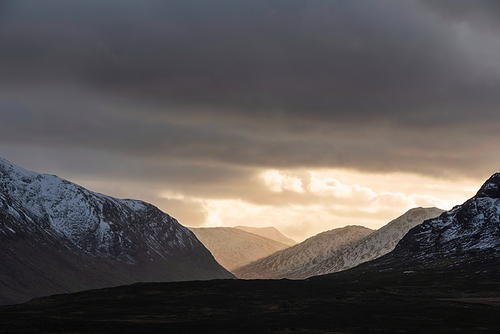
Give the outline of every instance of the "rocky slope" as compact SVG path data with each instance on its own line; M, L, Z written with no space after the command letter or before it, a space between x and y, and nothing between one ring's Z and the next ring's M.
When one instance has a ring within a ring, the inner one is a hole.
M298 243L296 241L283 235L279 230L272 226L266 227L260 227L236 226L235 228L243 230L247 232L259 235L270 239L275 240L286 245L292 246Z
M394 251L379 259L366 264L360 269L379 270L391 270L397 268L425 269L434 268L442 269L456 266L463 267L477 267L478 271L488 265L497 264L500 258L500 174L496 173L487 180L479 190L475 196L458 206L434 219L428 220L422 224L410 230L399 243Z
M286 273L313 264L321 262L333 252L341 247L360 239L370 234L373 230L360 226L346 226L346 227L335 229L321 233L308 239L301 243L271 255L267 257L253 262L232 271L238 278L252 279L253 278L281 278L286 277Z
M282 262L278 254L274 255L272 259L267 258L235 271L236 276L244 278L278 278L301 279L313 276L331 273L351 268L361 263L369 261L388 253L393 250L399 241L410 229L428 219L436 217L444 211L436 208L416 208L410 210L381 228L366 236L316 257L312 260L291 268L277 264ZM271 272L274 276L269 276Z
M288 248L288 245L281 243L277 241L236 228L230 227L215 227L211 228L191 228L199 240L208 248L215 258L222 266L230 271L245 264L267 256L283 249Z
M388 253L394 249L398 243L410 229L420 224L426 220L439 216L444 210L436 208L414 208L362 239L347 245L335 251L321 261L297 269L286 273L283 277L298 279L345 270L356 266L360 264L380 257Z
M191 231L181 225L173 218L148 203L134 200L121 200L89 191L77 185L52 175L40 174L24 170L0 158L0 304L17 303L39 296L126 284L142 281L169 281L226 278L234 277L217 263L211 254L197 239Z

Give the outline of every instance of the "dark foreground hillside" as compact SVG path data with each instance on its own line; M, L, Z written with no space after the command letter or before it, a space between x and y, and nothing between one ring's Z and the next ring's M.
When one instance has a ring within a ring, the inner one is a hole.
M301 281L277 280L221 280L171 283L147 283L40 298L24 304L0 307L0 320L2 333L64 333L68 332L85 333L133 332L138 333L291 333L451 333L457 332L472 333L500 332L500 277L497 264L483 266L482 270L453 268L445 272L429 271L391 270L366 274L356 270L336 274L332 276Z

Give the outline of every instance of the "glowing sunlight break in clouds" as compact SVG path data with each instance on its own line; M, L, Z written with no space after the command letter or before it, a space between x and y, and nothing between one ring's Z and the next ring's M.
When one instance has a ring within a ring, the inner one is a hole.
M344 170L328 170L302 171L278 170L274 169L261 172L258 179L261 183L263 198L268 198L270 204L254 203L240 199L218 199L189 197L167 192L160 194L164 198L181 200L201 204L206 214L203 226L230 226L243 225L259 227L273 225L289 236L299 241L323 231L347 225L362 225L376 230L412 207L438 207L446 210L463 202L477 191L476 185L471 181L464 180L456 181L432 179L410 174L368 174Z

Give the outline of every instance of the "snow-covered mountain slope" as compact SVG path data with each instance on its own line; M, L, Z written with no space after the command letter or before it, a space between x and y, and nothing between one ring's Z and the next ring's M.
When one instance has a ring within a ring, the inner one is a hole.
M270 239L275 240L289 246L297 245L296 241L283 235L279 230L272 226L266 227L260 227L236 226L235 228L243 230L247 232L259 235Z
M394 251L379 259L368 263L363 268L377 267L386 270L401 267L413 267L440 268L459 265L464 266L475 266L480 267L486 263L497 262L500 258L500 173L496 173L487 180L479 190L475 196L458 206L434 219L428 220L422 224L410 230L398 244Z
M260 260L238 269L232 272L239 278L278 278L301 279L313 276L331 273L351 268L359 264L379 257L393 250L399 241L410 229L428 219L436 217L444 211L436 208L416 208L410 210L381 228L358 239L322 253L320 253L314 257L310 257L308 261L301 261L300 264L292 264L291 261L283 262L283 256L290 256L283 252L277 253L267 258ZM285 251L291 253L295 249L301 252L300 244Z
M234 277L218 264L210 253L198 240L190 230L181 225L173 218L148 203L134 200L121 200L89 191L80 186L54 176L27 171L0 158L0 304L22 302L34 297L55 293L72 292L85 289L98 288L141 281L166 281L223 278Z
M321 260L286 273L284 277L296 279L301 279L309 277L331 273L348 269L356 266L360 264L380 257L388 253L394 249L398 243L410 229L427 220L438 216L445 211L437 208L414 208L367 236L361 239L342 247Z
M368 235L374 231L362 226L346 226L346 227L335 229L318 234L296 245L271 255L265 258L255 261L232 271L238 278L250 279L257 278L283 278L289 272L321 261L330 254L341 247L360 239Z
M191 228L199 240L209 249L216 259L222 266L231 271L236 268L253 261L267 256L288 247L289 246L279 242L262 236L247 232L237 228L229 227L214 227L212 228Z

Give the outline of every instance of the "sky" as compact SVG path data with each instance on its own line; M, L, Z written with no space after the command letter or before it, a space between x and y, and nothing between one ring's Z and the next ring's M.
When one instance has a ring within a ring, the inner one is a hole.
M451 208L471 197L500 164L500 3L496 0L181 0L0 0L0 156L26 169L60 176L98 192L121 198L142 199L159 207L187 226L274 226L297 242L322 231L353 224L379 228L414 206Z

